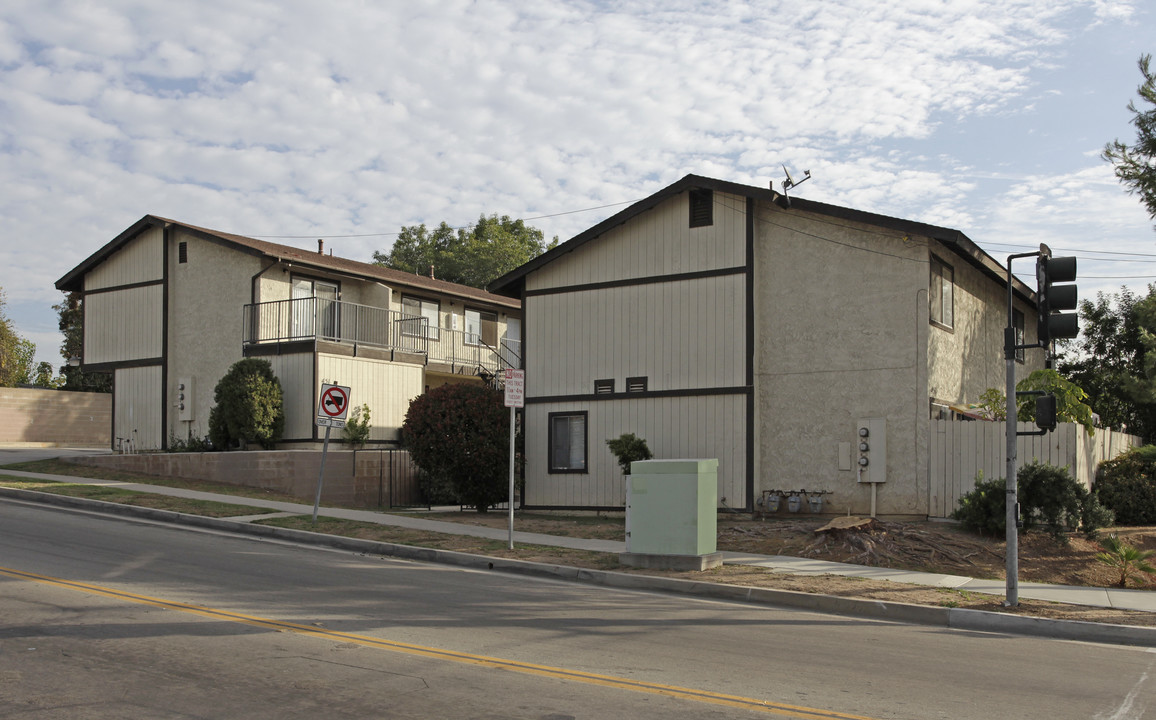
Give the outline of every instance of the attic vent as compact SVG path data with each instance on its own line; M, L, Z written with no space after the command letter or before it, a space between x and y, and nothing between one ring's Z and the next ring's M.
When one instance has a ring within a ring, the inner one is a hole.
M614 394L614 379L599 379L594 381L594 390L595 394Z
M691 189L689 193L689 227L693 228L713 225L713 191L708 189Z
M178 262L184 264L182 263L187 263L188 259L187 248L187 242L182 241L178 245Z
M637 393L646 392L648 388L648 376L641 376L639 377L630 377L626 378L626 393Z

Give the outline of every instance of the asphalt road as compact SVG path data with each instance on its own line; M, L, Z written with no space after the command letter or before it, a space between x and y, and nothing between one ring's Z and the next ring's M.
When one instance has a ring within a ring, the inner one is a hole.
M371 557L2 501L0 505L0 718L429 718L474 719L836 717L981 719L1020 718L1123 720L1156 717L1156 650L946 630L588 586Z

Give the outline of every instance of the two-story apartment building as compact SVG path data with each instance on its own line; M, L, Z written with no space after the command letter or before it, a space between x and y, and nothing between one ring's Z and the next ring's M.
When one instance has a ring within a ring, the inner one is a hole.
M781 195L772 190L690 175L624 210L495 281L489 289L520 299L525 328L526 410L526 506L622 508L625 483L605 440L630 432L645 438L658 458L718 458L719 507L752 510L764 490L825 490L828 512L868 512L873 481L880 514L927 516L928 418L950 413L951 406L976 400L987 387L1004 387L1003 332L1008 323L1006 271L959 231ZM1031 289L1014 280L1014 322L1034 342L1035 304ZM1042 353L1029 351L1023 373L1042 366Z
M216 384L235 361L251 355L269 359L284 389L285 443L316 441L315 404L323 381L351 386L351 404L370 406L373 441L394 441L411 400L430 387L449 382L480 382L505 368L520 366L520 303L478 289L325 254L320 240L317 253L147 215L64 275L55 285L63 291L82 291L84 312L84 369L114 374L113 443L129 441L139 450L168 447L170 440L205 436Z

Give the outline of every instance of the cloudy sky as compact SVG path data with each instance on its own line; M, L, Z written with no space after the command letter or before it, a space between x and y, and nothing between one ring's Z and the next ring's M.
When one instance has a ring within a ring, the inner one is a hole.
M842 0L763 2L648 0L630 2L339 0L187 0L5 0L0 10L0 281L17 331L38 344L37 359L60 364L54 281L146 213L313 249L319 237L340 256L369 261L374 250L387 250L400 226L418 223L466 225L485 212L517 216L564 240L689 172L779 189L784 165L813 177L794 192L807 198L959 229L1000 260L1043 243L1079 256L1082 295L1156 283L1156 232L1138 200L1123 191L1099 154L1107 141L1135 139L1127 107L1140 81L1137 57L1156 50L1156 10L1148 0Z

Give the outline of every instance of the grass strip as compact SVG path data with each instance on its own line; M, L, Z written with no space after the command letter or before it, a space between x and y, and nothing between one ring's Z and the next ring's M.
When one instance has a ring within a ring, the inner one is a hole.
M164 476L157 476L79 464L59 459L48 459L0 466L0 470L16 470L26 472L73 476L153 485L273 501L301 503L301 499L282 493L263 489L198 480Z
M99 485L64 483L0 475L0 486L136 506L215 518L225 518L278 512L272 509L161 495Z
M308 515L261 519L253 523L365 540L497 557L567 565L592 569L613 570L620 569L617 554L536 545L516 544L514 550L509 550L507 541L411 529L366 522L319 516L315 526Z

